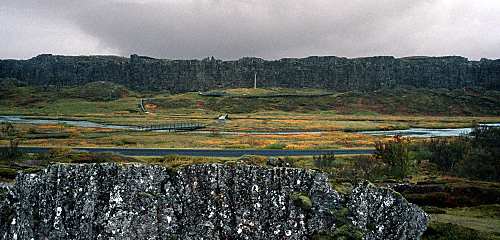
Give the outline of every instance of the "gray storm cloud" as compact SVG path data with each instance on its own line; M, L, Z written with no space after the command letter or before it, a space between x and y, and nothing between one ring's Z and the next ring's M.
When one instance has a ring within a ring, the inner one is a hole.
M49 1L27 0L9 0L0 4L0 45L0 58L26 58L42 53L71 54L109 54L128 55L134 53L163 58L200 58L211 56L226 59L235 59L244 56L256 56L271 59L286 57L300 57L312 55L332 55L353 57L379 55L407 56L412 55L461 55L475 59L483 57L500 58L500 1L496 0L352 0L289 0L285 1L265 0L112 0L53 0Z

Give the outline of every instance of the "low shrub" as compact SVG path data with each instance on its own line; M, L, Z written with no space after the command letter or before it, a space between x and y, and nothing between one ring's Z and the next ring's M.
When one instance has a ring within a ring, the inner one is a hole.
M357 174L356 174L359 178L366 179L373 181L381 179L384 176L385 172L385 166L383 162L379 159L376 158L372 156L358 156L354 158L354 169L356 169Z
M119 139L121 140L116 140L112 142L115 145L121 146L128 145L136 145L137 143L136 141L128 139Z
M239 163L251 165L265 165L267 161L267 158L263 156L251 155L243 155L236 161Z
M388 174L398 179L402 179L408 176L414 172L415 166L415 159L411 157L409 146L410 146L410 140L399 136L395 136L394 139L386 142L382 142L380 141L375 144L376 149L374 154L374 158L382 161L386 165Z
M452 139L432 139L429 144L429 150L431 153L429 159L430 162L436 164L441 171L449 172L455 169L459 163L463 161L471 150L471 147L467 138L463 137Z
M16 128L12 123L8 122L2 122L0 126L0 140L7 140L7 146L0 146L0 160L7 160L13 162L22 155L18 148L19 145L24 138L23 133Z
M431 153L430 161L438 166L442 171L459 176L482 180L493 181L500 181L500 128L483 126L476 126L470 134L470 135L452 139L440 139L429 141L429 149Z
M337 159L333 153L331 154L326 154L317 156L313 156L313 161L315 166L321 169L326 168L330 168L335 166L336 164L335 160Z
M56 158L63 157L67 156L72 153L72 149L67 147L61 147L57 148L53 148L48 151L48 154L51 156L49 157Z

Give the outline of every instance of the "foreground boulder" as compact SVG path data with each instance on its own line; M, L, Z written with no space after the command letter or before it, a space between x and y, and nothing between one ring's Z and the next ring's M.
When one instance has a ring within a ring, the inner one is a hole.
M340 226L351 225L366 239L418 239L426 229L427 215L417 207L409 203L399 194L390 190L378 188L367 182L361 183L346 197L333 190L324 174L309 170L277 167L273 168L245 165L202 164L189 166L175 171L165 167L153 165L104 163L106 164L55 164L36 174L19 174L14 185L0 190L0 239L196 239L309 239L319 235L324 236L338 232ZM336 213L346 209L345 219Z

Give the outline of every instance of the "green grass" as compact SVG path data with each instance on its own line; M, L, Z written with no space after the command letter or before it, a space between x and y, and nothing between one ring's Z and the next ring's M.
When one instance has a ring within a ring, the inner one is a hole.
M460 226L465 227L482 232L499 235L500 236L499 230L500 224L500 220L496 219L492 219L481 217L470 217L458 216L447 214L438 214L432 216L433 220L437 222L444 223L449 223Z
M69 88L55 89L44 89L32 86L17 86L5 84L0 82L0 114L21 114L44 115L70 115L93 114L105 114L119 111L128 112L137 112L138 95L130 91L119 85L105 82L100 82L90 83L83 86Z
M273 149L271 150L275 149L274 150L284 149L288 146L286 144L280 143L272 143L274 144L270 144L266 146L265 145L265 149Z
M228 89L211 91L225 93L218 97L203 96L196 93L185 93L173 95L168 95L157 93L151 93L152 102L160 107L157 111L171 113L180 112L189 113L204 111L208 112L249 113L272 111L277 111L309 113L333 112L337 114L348 114L356 116L376 116L380 114L433 115L454 115L471 116L500 115L500 91L469 90L422 89L412 88L383 89L369 92L361 92L355 91L340 93L335 93L317 89L259 88L257 89ZM140 95L130 91L119 85L105 82L95 82L77 87L45 90L40 88L11 83L6 83L0 86L0 104L0 113L5 114L34 114L41 115L106 114L118 111L137 113L137 105Z
M32 107L28 106L18 106L7 104L0 107L0 113L5 115L9 114L16 115L22 114L27 115L44 115L57 116L72 115L101 114L106 114L119 112L128 113L136 113L136 107L138 100L134 98L127 98L114 101L102 102L92 102L79 99L58 99L52 102L42 102L37 105Z
M465 227L451 223L431 222L429 225L427 230L422 237L422 240L496 240L500 239L500 236L494 234L482 232Z
M477 231L497 235L500 239L500 205L497 204L493 205L483 205L474 207L460 208L448 208L442 209L447 213L437 214L432 214L432 220L436 222L445 223L449 223L472 229Z
M244 97L249 98L270 97L287 95L288 96L320 96L324 95L333 94L333 92L320 89L304 88L297 89L287 88L259 88L255 89L251 88L239 88L235 89L214 90L202 93L202 94L206 96L219 97L225 96L226 97Z
M456 216L475 217L484 217L500 219L500 204L494 204L492 205L483 205L472 207L458 208L454 208L446 209L446 213L454 215ZM500 232L500 226L497 230Z
M161 107L175 108L196 108L200 106L210 111L236 113L248 113L268 111L317 112L334 112L340 114L346 114L368 116L374 116L380 114L407 114L444 115L448 114L459 115L500 115L500 93L495 91L476 92L459 90L454 90L410 89L398 89L388 89L364 93L356 91L329 95L320 95L325 92L318 90L276 89L238 89L222 91L218 90L213 92L221 95L217 97L206 97L190 93L164 97L155 99L153 102ZM310 96L293 96L293 94L312 95ZM290 96L279 96L287 94Z
M108 101L115 100L126 97L130 95L136 95L125 87L121 85L115 83L100 81L102 82L91 82L86 84L82 86L78 86L69 88L64 88L58 93L64 97L75 97L86 100L91 101Z

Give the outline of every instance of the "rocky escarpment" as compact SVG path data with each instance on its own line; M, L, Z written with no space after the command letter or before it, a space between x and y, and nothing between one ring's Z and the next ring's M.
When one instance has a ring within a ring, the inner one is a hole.
M104 81L118 83L136 90L167 90L173 92L200 91L209 89L243 87L253 87L255 76L258 87L321 88L341 91L354 90L370 90L407 85L422 88L443 88L454 89L466 87L481 87L489 89L500 89L500 60L491 60L471 61L462 57L413 57L409 58L379 57L356 58L352 59L331 56L296 59L290 58L269 61L258 58L244 58L233 61L225 61L209 58L202 60L178 60L156 59L134 55L129 58L110 56L58 56L47 54L25 60L0 60L0 78L15 78L29 84L54 87L81 85L89 82Z
M343 221L347 221L364 233L365 239L418 239L426 227L427 217L424 212L391 190L378 188L366 182L359 184L349 196L342 196L330 187L324 174L308 170L276 167L272 168L244 165L233 166L217 164L194 165L173 171L161 166L133 164L121 165L108 163L83 165L71 164L55 164L36 174L18 174L15 185L2 188L0 206L2 216L0 220L0 239L206 239L308 239L315 235L335 232ZM335 212L348 209L349 213L345 219L341 220Z

